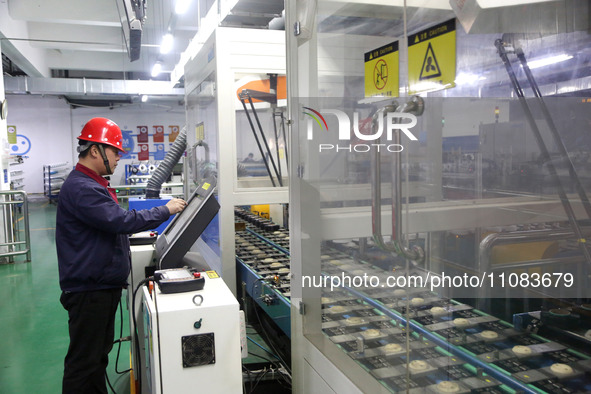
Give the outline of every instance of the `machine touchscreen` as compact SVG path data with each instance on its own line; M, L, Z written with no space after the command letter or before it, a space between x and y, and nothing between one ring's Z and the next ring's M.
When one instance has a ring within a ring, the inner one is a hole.
M156 241L156 255L159 260L159 269L177 268L182 265L182 258L196 241L217 213L220 207L214 195L215 186L216 184L214 179L208 179L197 188L190 197L187 202L187 206L181 213L177 214Z

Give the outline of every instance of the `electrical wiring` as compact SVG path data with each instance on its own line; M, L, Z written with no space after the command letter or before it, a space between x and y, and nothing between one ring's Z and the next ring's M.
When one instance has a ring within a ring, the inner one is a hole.
M135 311L135 302L137 293L141 287L150 281L154 280L154 276L150 276L152 277L145 278L139 282L136 288L133 293L132 298L132 312L134 332L135 343L136 353L136 358L138 366L138 371L142 371L141 365L140 346L137 329L137 321ZM139 379L138 380L138 392L142 393L141 374L138 374Z
M264 347L254 340L248 336L247 337L248 341L249 340L263 350L269 354L273 356L278 360L281 360L279 356L276 355Z
M115 372L118 374L123 374L131 371L132 369L133 368L126 369L128 370L120 371L118 369L118 364L120 355L121 347L121 343L127 338L123 338L123 309L122 302L120 299L119 303L120 319L120 332L119 339L114 342L114 343L118 343L118 347L117 352L115 364ZM129 339L131 339L130 336Z
M274 346L271 340L265 331L266 330L261 330L267 342L276 355L280 354ZM262 320L259 315L256 303L256 301L255 300L254 310L259 324L262 328ZM287 362L284 361L279 355L278 359L279 359L281 363L289 373L291 376L291 370L288 366ZM251 290L251 294L254 294L254 290L255 284L259 281L263 281L266 279L264 278L257 278L252 284Z

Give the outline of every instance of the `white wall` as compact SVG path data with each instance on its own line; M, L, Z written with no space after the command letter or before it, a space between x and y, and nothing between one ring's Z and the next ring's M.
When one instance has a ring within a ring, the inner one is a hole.
M132 131L137 134L137 125L148 125L150 135L153 131L151 125L164 125L166 134L169 125L184 125L185 121L184 107L176 105L172 108L144 104L111 109L107 108L81 108L71 109L65 100L53 96L9 95L7 99L10 109L6 123L17 127L17 134L27 137L30 142L30 150L25 154L26 158L22 167L25 173L25 186L24 190L28 193L43 193L43 165L67 161L73 166L77 161L77 154L75 150L77 143L76 139L85 123L92 117L105 117L113 120L123 129ZM115 173L112 177L112 184L124 184L124 165L137 160L121 160ZM11 152L15 153L15 148L21 149L21 145L10 146ZM166 150L168 150L168 140L165 135ZM18 142L27 142L23 138L19 138Z

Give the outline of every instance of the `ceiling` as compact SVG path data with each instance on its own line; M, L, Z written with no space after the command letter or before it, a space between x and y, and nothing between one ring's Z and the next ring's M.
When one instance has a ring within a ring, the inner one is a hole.
M131 63L126 51L118 9L124 0L90 0L78 1L56 0L0 0L0 41L3 57L4 74L48 78L79 78L137 80L170 80L170 75L190 41L198 31L202 20L213 5L218 6L214 0L192 0L187 12L182 15L174 14L175 0L146 0L146 17L142 31L140 58ZM230 0L222 3L226 11L220 25L266 28L271 20L280 15L283 9L283 0ZM160 44L163 36L169 28L175 38L172 51L165 55L160 55ZM162 63L162 73L157 77L151 77L152 66L158 61ZM177 86L182 86L182 81L173 81Z

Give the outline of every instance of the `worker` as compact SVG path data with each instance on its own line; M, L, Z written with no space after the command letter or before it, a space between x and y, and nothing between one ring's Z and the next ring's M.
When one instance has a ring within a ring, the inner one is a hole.
M104 177L113 173L123 152L121 129L112 121L105 118L93 118L85 124L78 139L78 162L63 184L59 193L56 222L56 238L61 294L60 301L68 313L68 324L70 341L64 364L63 393L107 393L105 376L109 353L113 346L115 314L130 271L130 247L128 234L153 229L167 220L171 215L181 212L186 206L186 201L174 197L164 205L138 211L122 209L118 204L115 192Z

